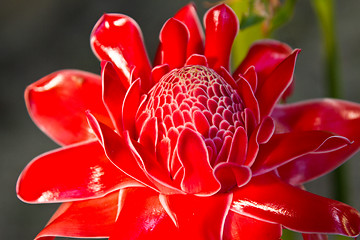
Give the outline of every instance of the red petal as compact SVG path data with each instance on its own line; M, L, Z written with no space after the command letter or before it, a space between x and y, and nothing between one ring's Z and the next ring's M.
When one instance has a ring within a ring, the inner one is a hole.
M355 236L359 234L360 230L360 213L353 208L345 204L310 193L292 186L283 182L277 177L273 175L261 175L253 178L246 186L235 191L231 210L240 214L250 216L267 221L281 224L285 227L295 231L311 233L323 233L338 234L350 236Z
M270 240L280 240L282 233L282 229L280 224L275 224L262 221L242 215L236 213L230 210L227 216L225 224L224 233L224 240L239 240L243 239L248 240L259 240L263 239Z
M175 14L174 18L180 21L185 24L189 32L189 39L187 47L187 52L186 56L189 57L193 54L203 54L204 48L203 43L204 35L200 21L196 12L195 4L191 3L181 9Z
M146 188L129 188L121 191L120 198L121 208L113 231L109 240L121 240L136 239L140 240L157 239L161 240L164 239L174 239L178 240L182 239L178 235L178 230L162 206L159 200L159 194L156 192Z
M233 163L226 163L225 162L218 164L214 169L214 173L217 179L221 184L221 192L227 192L232 189L236 186L241 187L248 183L252 176L251 171L249 167L240 165Z
M202 138L196 133L192 130L186 128L179 134L178 144L178 148L177 153L185 171L184 176L182 180L181 185L182 190L189 194L208 195L214 194L216 192L220 189L220 185L218 181L214 178L213 170L210 165L207 150L204 142Z
M259 144L263 144L267 142L270 139L274 132L275 128L274 123L271 117L266 117L255 129L252 133L249 140L247 153L246 160L244 165L251 166L254 162L257 156L259 149Z
M328 240L328 239L327 235L323 234L302 234L303 238L303 240Z
M112 120L113 124L118 132L121 132L123 129L122 116L122 112L120 106L122 106L125 96L127 88L126 87L119 77L112 63L107 61L103 66L102 71L102 77L103 85L102 83L103 90L102 94L104 103Z
M208 67L208 63L206 57L204 55L194 54L190 56L187 60L185 64L186 65L202 65L206 67Z
M103 146L106 155L111 162L126 174L147 186L155 188L143 171L143 166L136 161L136 157L132 153L128 144L124 139L111 129L107 126L102 123L97 121L91 114L88 114L89 123L94 131L100 142Z
M101 146L97 141L92 141L59 149L42 155L33 160L23 171L18 180L17 189L18 196L24 201L32 203L51 202L59 202L100 197L110 192L125 186L139 186L139 183L127 176L118 169L107 159Z
M229 153L227 162L231 162L240 164L244 164L248 145L248 138L246 132L243 127L238 127L235 131L232 141L231 146L230 152Z
M237 81L239 95L240 95L245 107L250 109L255 116L257 124L260 120L260 113L259 104L249 83L246 79L242 78Z
M143 39L141 31L137 23L131 18L125 15L119 14L105 14L97 22L92 31L90 40L92 49L96 56L101 60L111 61L117 69L121 79L128 79L128 87L131 82L131 72L135 66L136 68L136 74L133 79L141 78L143 82L143 89L146 90L151 87L150 77L151 69L150 63L143 43Z
M199 197L192 195L161 195L161 202L173 221L175 222L183 239L187 239L206 240L210 239L217 240L221 240L222 238L225 220L228 213L232 198L232 194L217 194L210 197Z
M270 115L275 105L289 85L290 85L293 79L293 75L297 56L300 51L297 49L276 67L275 69L269 76L262 85L258 87L258 91L256 92L256 96L259 103L260 108L260 112L261 118Z
M292 50L289 46L281 42L274 40L267 40L269 39L256 42L251 46L247 55L240 65L233 74L234 78L236 78L241 74L245 74L248 69L253 65L257 74L259 87L260 87L280 63L284 60L291 54Z
M291 161L292 160L310 153L321 153L334 151L344 147L350 144L349 140L343 137L334 135L333 133L322 131L296 131L288 133L280 134L275 134L268 143L261 145L257 158L251 168L255 176L272 170Z
M186 52L189 36L188 31L186 27L183 23L178 20L174 18L170 18L164 25L160 33L160 40L162 47L162 53L161 64L169 64L170 69L179 68L185 65L186 57Z
M170 71L170 68L168 64L162 64L164 65L159 65L153 68L152 71L152 78L155 84L160 81L161 78Z
M278 106L274 111L273 116L276 122L276 127L278 132L309 130L320 130L329 131L345 137L354 142L351 145L330 153L316 154L307 155L291 162L278 169L282 178L295 185L298 185L327 173L340 165L358 151L360 144L360 104L353 103L339 100L325 99Z
M25 92L25 99L29 113L33 120L39 127L43 131L59 144L66 145L75 143L94 138L95 137L91 132L86 119L85 111L89 109L98 117L103 121L111 125L111 121L102 102L101 95L101 80L99 76L86 72L75 70L62 70L51 74L28 86Z
M208 60L210 68L211 67L217 71L223 66L227 70L229 71L229 66L230 54L233 42L237 33L239 29L239 23L237 17L231 8L224 4L220 4L212 8L206 13L204 17L205 33L205 55Z
M109 237L113 229L118 209L118 193L117 191L104 197L85 201L71 202L62 204L46 226L38 235L35 239L48 240L52 239L57 236L79 238L104 238Z
M132 138L136 139L137 138L136 131L135 122L135 117L139 107L140 103L141 89L141 85L142 81L139 80L141 79L138 79L132 83L126 94L123 104L122 108L123 126L124 130L129 131L130 134Z

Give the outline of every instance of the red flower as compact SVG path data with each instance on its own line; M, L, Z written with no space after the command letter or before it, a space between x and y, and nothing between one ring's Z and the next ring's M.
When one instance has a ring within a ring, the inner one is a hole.
M84 237L109 237L113 239L280 239L282 227L304 233L304 239L324 239L324 233L358 236L360 229L360 215L356 210L345 204L309 193L301 189L301 185L334 169L356 152L360 146L360 105L344 101L328 99L281 105L276 104L292 82L295 62L299 52L280 42L268 40L255 43L244 60L232 76L229 72L229 59L231 46L238 29L238 21L232 10L225 5L219 5L209 10L204 18L205 40L194 6L190 4L183 8L172 18L166 22L160 33L160 44L153 67L149 63L139 27L133 19L121 14L106 14L98 21L91 35L91 47L102 63L101 76L75 70L63 70L49 75L28 87L25 96L29 113L38 126L63 147L38 157L29 164L20 176L17 187L18 196L25 202L36 203L64 202L37 238L49 239L53 236Z

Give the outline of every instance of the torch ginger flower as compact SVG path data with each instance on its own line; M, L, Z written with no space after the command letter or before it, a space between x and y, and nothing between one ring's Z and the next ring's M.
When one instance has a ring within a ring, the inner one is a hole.
M360 230L360 216L358 211L348 205L301 190L302 184L333 170L357 151L360 145L360 104L330 99L315 100L291 104L276 104L292 83L296 58L300 51L275 40L267 40L254 43L244 60L232 75L228 72L231 46L239 28L238 20L232 10L224 4L213 7L204 16L205 35L202 29L193 4L188 4L164 24L160 34L160 44L152 67L149 62L139 27L132 18L119 14L105 14L96 24L91 35L91 46L95 54L102 62L101 76L76 70L64 70L50 74L27 88L25 95L28 110L35 123L62 147L34 159L24 170L18 180L17 191L19 198L28 203L64 202L35 239L52 239L57 236L81 238L138 239L247 239L280 239L282 227L303 233L304 239L324 239L326 234L357 236Z

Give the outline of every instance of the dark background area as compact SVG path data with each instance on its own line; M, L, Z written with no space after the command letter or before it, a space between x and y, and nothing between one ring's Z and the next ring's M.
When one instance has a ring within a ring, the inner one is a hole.
M33 239L45 224L57 206L56 204L44 205L28 205L17 199L15 189L17 177L30 160L43 152L56 148L56 144L46 137L32 122L27 113L23 98L23 91L27 85L56 70L67 68L80 69L100 74L100 64L91 51L89 44L89 36L93 26L103 13L108 12L124 13L134 18L142 28L148 51L152 59L158 43L158 34L163 23L189 1L173 0L157 0L153 1L127 0L108 1L82 0L15 0L0 2L0 182L1 186L0 207L0 239ZM319 98L325 95L321 38L316 19L310 5L310 0L298 1L294 17L288 24L277 31L275 35L278 39L285 41L291 46L302 49L296 68L296 91L289 101L297 101L312 98ZM338 32L344 90L344 99L360 102L360 26L360 1L356 0L338 1L336 12L338 21L336 26ZM357 155L346 164L349 171L350 187L350 204L360 209L360 155ZM327 176L307 185L310 191L326 196L331 196L331 177ZM205 11L203 1L196 1L201 19Z

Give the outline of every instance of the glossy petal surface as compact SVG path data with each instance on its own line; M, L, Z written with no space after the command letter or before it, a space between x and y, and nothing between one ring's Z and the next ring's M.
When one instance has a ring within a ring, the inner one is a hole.
M110 192L125 186L139 185L139 183L127 176L114 166L107 158L101 145L95 140L90 142L83 143L56 150L42 155L32 161L24 170L18 180L17 191L19 197L24 201L32 203L59 202L101 197Z
M285 227L295 231L304 232L331 233L352 236L358 235L360 231L360 214L353 208L345 204L310 193L287 184L283 182L277 177L273 175L261 175L252 179L245 188L241 188L234 192L234 196L231 210L240 214L250 216L272 222L281 224Z
M226 216L229 210L232 198L232 193L228 194L219 194L209 197L198 197L191 195L161 195L161 201L164 207L178 228L183 239L189 239L206 240L210 239L217 240L221 240L223 235L223 228Z
M268 143L261 145L257 158L252 168L254 175L263 174L289 162L292 160L305 155L313 153L320 154L332 152L342 148L350 144L349 140L343 137L335 135L329 132L321 131L317 131L306 131L292 132L280 134L275 134Z
M249 240L258 240L262 239L271 240L280 240L282 232L281 225L265 222L230 211L227 216L225 224L224 233L224 240L240 240L244 239Z
M274 112L273 116L276 122L276 132L282 132L308 130L321 130L333 132L349 139L353 143L346 147L330 153L314 154L302 157L278 169L282 178L293 184L297 185L313 179L322 175L332 170L340 165L354 154L360 148L360 130L358 127L360 123L360 104L339 100L325 99L323 100L317 100L278 106Z
M270 75L275 68L286 58L291 54L292 50L289 46L281 42L274 40L260 40L252 45L249 50L245 58L239 66L235 71L233 75L235 79L240 74L245 74L249 67L254 66L256 71L259 83L258 83L260 87L264 82Z
M188 57L192 55L193 54L203 54L204 48L203 44L204 36L204 35L200 21L196 12L196 9L194 4L190 3L178 11L174 16L174 18L180 21L185 24L189 32L189 40L187 46L186 56Z
M111 61L117 69L120 77L128 79L128 84L131 84L131 73L134 67L136 67L135 77L132 78L136 80L139 76L144 82L144 89L148 89L150 86L150 78L151 68L144 45L141 31L137 23L131 18L125 15L119 14L105 14L96 24L91 34L90 40L92 49L97 56L101 60Z
M86 120L85 111L90 109L99 119L111 125L110 119L102 102L101 97L101 78L94 74L77 70L62 70L49 75L28 86L25 92L25 99L28 111L33 120L38 126L43 131L48 135L56 142L62 145L67 145L90 139L95 137L92 133Z
M206 13L204 17L205 35L205 56L208 58L209 66L216 70L218 70L222 67L229 70L230 53L233 42L238 31L239 25L238 19L232 9L225 4L221 4L212 8Z
M141 240L158 239L160 240L171 239L181 240L180 233L163 207L160 202L158 193L147 188L128 188L130 189L125 189L120 192L120 209L114 229L109 239L110 240L120 240L137 239Z
M189 39L189 36L187 28L184 24L175 18L170 18L164 25L160 33L160 41L162 45L161 60L161 64L169 64L170 69L179 68L185 64L187 47Z
M71 202L62 204L50 220L47 225L38 235L35 240L50 240L57 236L80 238L104 238L109 237L113 229L118 209L118 191L117 191L104 197L85 201Z

